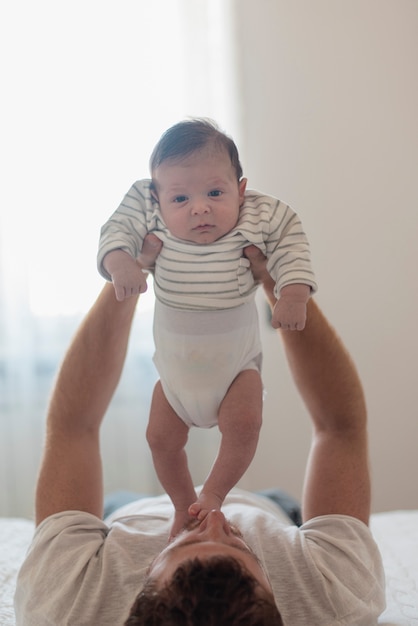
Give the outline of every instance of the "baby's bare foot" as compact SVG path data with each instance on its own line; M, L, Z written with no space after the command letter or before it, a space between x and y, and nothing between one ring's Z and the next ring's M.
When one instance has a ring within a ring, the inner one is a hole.
M190 516L197 518L199 520L203 520L211 510L220 510L222 504L222 500L216 495L212 493L204 493L202 491L197 501L191 505L188 510Z
M187 510L185 511L175 511L173 521L170 532L169 541L170 541L180 532L185 528L192 518Z

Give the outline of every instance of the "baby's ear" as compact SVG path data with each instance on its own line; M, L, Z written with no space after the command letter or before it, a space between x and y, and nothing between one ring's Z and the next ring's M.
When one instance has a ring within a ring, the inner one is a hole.
M238 186L239 184L239 196L240 208L244 202L245 198L245 194L247 182L247 178L243 178L239 181Z
M154 182L151 182L150 187L150 192L153 199L158 202L159 201L158 196Z

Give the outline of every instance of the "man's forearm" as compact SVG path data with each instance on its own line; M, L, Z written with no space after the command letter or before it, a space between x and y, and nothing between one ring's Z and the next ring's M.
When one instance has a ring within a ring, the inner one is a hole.
M313 432L310 453L308 458L302 497L302 514L303 522L320 515L335 514L352 516L368 524L370 512L371 490L368 454L367 413L363 389L356 369L343 344L314 301L310 300L308 304L306 325L303 331L280 331L290 369L299 392L307 407L313 424Z
M62 364L51 400L47 424L52 427L60 426L64 429L72 429L93 430L98 429L120 378L126 354L131 324L137 301L136 296L123 302L117 302L112 284L107 283L76 334Z
M365 427L366 418L366 405L362 386L355 367L348 353L336 333L320 310L315 301L311 299L308 303L306 328L302 331L281 331L282 338L289 366L296 384L317 429L334 429L341 430Z
M107 283L77 332L62 363L51 399L47 420L46 442L36 489L36 524L52 514L67 510L80 510L101 517L103 504L103 487L99 439L100 425L120 377L125 357L130 328L137 298L129 299L121 303L116 301L113 286Z
M355 367L343 344L317 306L312 299L308 305L307 323L303 332L281 332L290 368L299 391L307 407L314 426L312 441L305 477L302 501L302 516L304 521L321 515L336 514L352 516L368 524L370 511L371 491L368 452L367 413L363 389Z
M364 428L366 419L366 409L363 389L354 364L340 339L315 302L311 297L307 304L307 319L304 331L293 330L278 331L282 339L290 369L297 387L317 428L333 428L340 429L357 427ZM250 258L253 272L263 285L265 295L272 310L277 302L274 293L274 281L268 273L260 253L254 252Z
M280 330L290 369L299 392L308 409L313 425L313 433L310 452L307 464L302 500L302 516L304 521L322 515L335 514L351 516L367 524L369 520L371 493L368 453L367 414L364 393L356 368L343 344L312 298L307 305L307 322L303 331ZM265 268L265 260L260 252L251 247L246 250L254 276L262 283L271 308L275 306L274 285Z
M99 517L103 514L103 487L99 432L101 423L120 378L124 363L133 316L138 298L132 297L118 303L112 283L106 283L92 307L87 314L72 341L61 366L52 395L48 412L46 440L36 490L36 524L40 523L50 515L68 510L84 511ZM157 257L159 250L152 246L154 256L145 239L143 249L147 258Z

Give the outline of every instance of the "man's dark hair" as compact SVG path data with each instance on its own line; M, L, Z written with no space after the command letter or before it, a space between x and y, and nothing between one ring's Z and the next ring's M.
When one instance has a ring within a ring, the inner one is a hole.
M185 158L211 144L216 148L225 150L231 159L231 163L235 170L237 177L237 181L241 179L243 173L239 157L238 150L233 140L220 130L214 122L208 119L202 118L192 118L178 123L166 130L156 145L150 157L150 167L151 175L160 164L169 159L180 159Z
M280 614L275 604L273 594L265 589L232 557L216 556L203 561L196 559L189 560L178 567L170 581L160 588L157 581L150 579L136 598L125 626L284 626Z

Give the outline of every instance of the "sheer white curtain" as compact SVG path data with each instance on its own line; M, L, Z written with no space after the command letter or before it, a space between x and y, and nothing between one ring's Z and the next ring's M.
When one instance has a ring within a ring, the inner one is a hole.
M153 145L166 127L188 115L211 116L236 137L239 123L236 105L228 2L220 0L74 0L70 2L17 0L3 3L0 18L0 37L2 72L0 230L0 515L31 515L33 489L41 452L45 410L56 369L79 321L100 290L103 281L96 272L95 257L100 225L107 219L133 181L148 175L148 158ZM156 376L151 361L153 348L151 332L153 297L151 289L139 308L123 380L108 415L103 433L106 489L125 488L150 492L158 489L144 437L150 394Z

